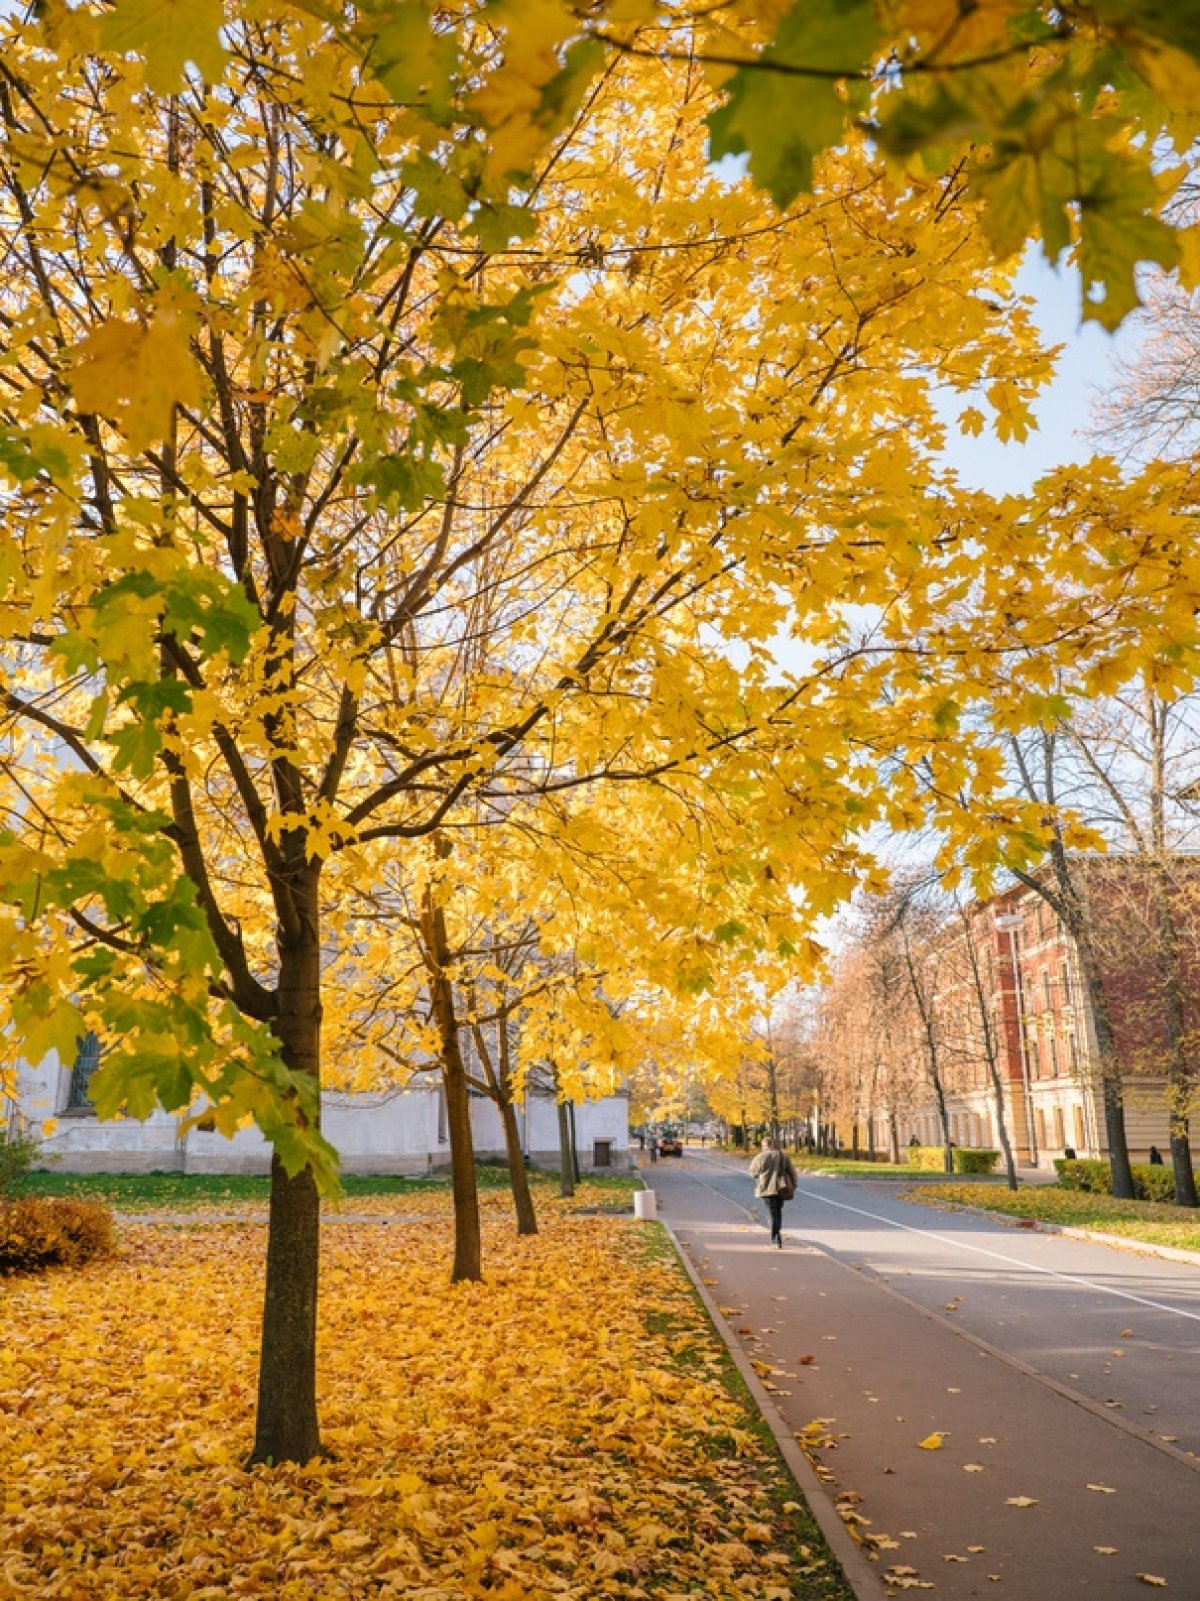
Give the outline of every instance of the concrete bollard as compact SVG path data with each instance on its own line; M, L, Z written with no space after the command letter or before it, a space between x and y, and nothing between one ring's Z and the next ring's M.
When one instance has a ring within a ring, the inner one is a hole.
M634 1192L634 1217L641 1220L656 1220L657 1213L656 1206L656 1193L648 1188Z

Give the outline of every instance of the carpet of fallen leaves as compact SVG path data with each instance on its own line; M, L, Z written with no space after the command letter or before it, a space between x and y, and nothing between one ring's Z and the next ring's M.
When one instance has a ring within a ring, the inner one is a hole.
M846 1593L819 1554L797 1544L802 1514L722 1379L723 1356L675 1261L648 1249L655 1234L622 1219L549 1215L538 1238L517 1239L507 1218L486 1221L487 1283L449 1286L445 1220L347 1223L326 1231L320 1333L323 1438L330 1457L305 1466L243 1469L251 1442L264 1232L258 1224L126 1225L117 1259L0 1285L0 1597L66 1601L212 1601L261 1596L279 1600L532 1601L705 1597L774 1601Z
M1147 1243L1200 1252L1200 1222L1194 1210L1158 1203L1118 1199L1108 1196L1062 1190L1050 1185L1029 1185L1015 1192L992 1185L970 1184L944 1184L933 1188L913 1187L904 1198L935 1207L969 1205L1013 1216L1090 1229Z

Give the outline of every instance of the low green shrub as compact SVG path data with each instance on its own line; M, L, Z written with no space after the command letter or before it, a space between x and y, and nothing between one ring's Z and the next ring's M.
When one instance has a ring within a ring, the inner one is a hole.
M0 1197L8 1195L17 1183L30 1169L35 1160L39 1157L41 1148L38 1140L19 1133L7 1134L0 1132Z
M77 1266L95 1257L111 1254L116 1245L111 1211L99 1202L57 1197L25 1197L0 1202L0 1273L37 1272L52 1266Z
M1111 1194L1111 1172L1108 1162L1089 1158L1060 1159L1053 1161L1060 1187L1085 1193Z
M954 1146L952 1150L953 1172L965 1174L989 1174L994 1171L999 1153L994 1150ZM943 1146L909 1146L907 1153L908 1165L918 1171L931 1172L945 1172L945 1151Z
M1060 1188L1087 1193L1112 1195L1111 1166L1106 1159L1060 1159L1053 1161ZM1171 1204L1174 1200L1174 1181L1172 1168L1167 1165L1140 1163L1131 1165L1135 1199Z
M1173 1203L1175 1198L1174 1175L1172 1166L1165 1164L1136 1164L1132 1166L1136 1198L1157 1202Z
M999 1152L993 1149L975 1148L957 1148L953 1150L954 1172L965 1174L989 1174L994 1172L999 1158Z

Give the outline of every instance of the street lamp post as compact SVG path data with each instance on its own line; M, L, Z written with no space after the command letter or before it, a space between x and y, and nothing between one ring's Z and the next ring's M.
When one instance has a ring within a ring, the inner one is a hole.
M1023 926L1023 918L1020 913L996 914L994 921L995 929L1009 933L1010 953L1018 1030L1018 1047L1024 1099L1028 1150L1032 1167L1038 1166L1038 1153L1031 1097L1031 1081L1029 1069L1021 979L1018 961L1017 931Z

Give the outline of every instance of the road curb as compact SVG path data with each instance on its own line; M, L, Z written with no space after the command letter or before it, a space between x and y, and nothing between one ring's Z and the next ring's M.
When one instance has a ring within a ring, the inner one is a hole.
M886 1593L882 1582L850 1535L808 1459L795 1440L739 1344L731 1335L727 1323L669 1223L659 1219L712 1322L727 1348L755 1404L771 1432L785 1462L857 1601L885 1601Z

